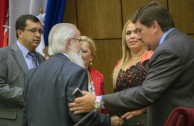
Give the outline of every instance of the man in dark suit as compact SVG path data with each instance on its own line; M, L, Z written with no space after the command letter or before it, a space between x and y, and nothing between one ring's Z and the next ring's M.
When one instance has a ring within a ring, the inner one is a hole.
M194 76L194 39L183 33L174 27L174 23L172 18L168 11L161 5L156 2L151 2L139 9L132 20L136 25L138 38L142 40L149 49L155 50L155 52L151 58L148 65L149 68L147 76L145 80L141 86L132 88L116 93L108 95L104 95L101 97L96 97L87 92L84 92L85 96L80 98L75 99L75 102L70 104L71 108L71 111L75 111L75 113L80 113L88 111L94 107L90 107L95 103L96 107L101 107L102 103L107 111L116 113L119 112L125 112L143 108L147 107L148 119L148 126L163 126L169 115L172 110L177 107L180 106L194 107Z
M49 36L49 52L50 58L38 67L32 70L27 74L25 83L24 92L24 107L23 126L71 126L80 120L86 114L75 115L71 112L69 110L68 104L74 100L72 93L76 88L80 88L82 90L87 90L88 86L87 73L84 67L83 61L80 52L81 47L80 40L80 33L78 29L74 25L66 23L61 23L55 25L51 30ZM111 126L111 118L106 115L98 114L100 113L95 112L84 121L80 126Z
M22 15L17 19L16 24L17 42L14 44L10 46L3 48L0 49L0 126L21 126L22 109L23 105L23 93L24 79L26 75L26 74L29 70L37 65L38 65L44 61L44 57L40 54L34 50L39 45L41 38L42 31L42 27L40 22L39 19L34 16L30 15ZM36 53L34 58L38 59L36 61L27 53L31 52Z

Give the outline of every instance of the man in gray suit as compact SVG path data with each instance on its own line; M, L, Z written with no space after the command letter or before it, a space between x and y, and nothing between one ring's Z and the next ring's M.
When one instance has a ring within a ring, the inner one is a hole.
M3 48L0 49L0 126L21 126L21 122L23 102L23 95L24 79L26 75L26 74L29 70L30 69L38 65L42 62L44 61L44 57L35 51L35 48L39 45L41 38L42 31L42 27L40 22L39 19L34 16L30 15L22 15L17 19L16 24L17 42L14 44L10 46ZM34 55L34 57L33 57L27 54L31 51Z
M96 97L88 92L84 92L85 96L75 99L74 103L70 104L71 108L71 111L75 111L75 113L80 113L84 112L89 111L93 109L92 104L96 103L95 104L97 108L103 105L108 112L113 112L113 113L130 111L147 107L148 119L148 126L163 126L165 123L171 111L175 108L179 106L194 107L194 76L194 39L183 33L174 27L174 23L172 18L168 11L161 5L156 2L151 2L139 9L132 20L136 25L138 38L142 40L149 49L155 50L155 52L151 58L148 65L148 72L147 76L145 80L141 86L132 88L116 93L100 97Z
M68 104L74 100L72 93L76 88L80 88L82 90L87 90L88 87L87 72L84 66L82 58L80 54L81 45L80 40L80 33L78 29L74 25L66 23L61 23L55 25L51 30L49 34L49 46L48 50L51 57L46 61L38 67L32 70L27 74L25 83L24 92L24 107L23 126L71 126L77 122L86 115L85 114L75 115L71 112L69 110ZM79 125L82 126L111 126L111 118L106 115L104 115L94 112ZM118 118L114 118L113 122Z

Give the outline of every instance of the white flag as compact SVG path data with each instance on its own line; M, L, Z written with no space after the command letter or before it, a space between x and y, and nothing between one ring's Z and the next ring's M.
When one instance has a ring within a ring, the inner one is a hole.
M29 12L30 5L30 1L28 0L9 0L9 25L11 28L9 30L9 45L10 45L16 42L17 41L15 28L15 24L18 17L24 14L28 14Z
M31 14L37 16L37 19L38 17L41 22L43 26L44 24L43 25L44 21L46 6L47 0L31 0L30 3L30 7L29 14ZM41 37L41 41L39 45L36 49L36 51L40 53L40 54L44 56L43 50L45 46L43 34ZM43 14L40 13L40 10L41 6L43 10Z
M15 24L18 17L25 14L31 14L37 16L40 14L40 6L42 5L44 11L45 11L47 0L9 0L9 25L11 28L9 31L9 45L10 45L16 42L17 41L15 28ZM45 47L44 41L42 36L41 39L42 39L39 45L36 50L44 56L43 52L43 48Z

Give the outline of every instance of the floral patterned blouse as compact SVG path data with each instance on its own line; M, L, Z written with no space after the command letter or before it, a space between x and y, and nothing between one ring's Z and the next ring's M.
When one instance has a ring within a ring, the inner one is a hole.
M117 92L128 88L135 87L141 85L144 80L147 73L146 72L142 67L140 62L136 63L135 65L133 65L127 69L125 70L121 69L119 72L116 82L116 87L114 91L115 92Z

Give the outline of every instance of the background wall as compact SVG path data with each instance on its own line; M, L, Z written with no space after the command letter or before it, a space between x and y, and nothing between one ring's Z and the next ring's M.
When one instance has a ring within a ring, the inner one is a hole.
M81 32L82 35L86 35L94 39L96 43L97 51L97 58L92 65L97 69L104 74L105 78L105 93L111 93L113 89L112 86L112 74L114 67L117 63L117 62L121 57L121 39L122 29L125 23L141 5L147 3L152 0L67 0L66 10L65 8L64 22L72 23L76 25ZM169 10L173 17L175 22L176 27L185 32L190 36L194 37L194 0L158 0Z

